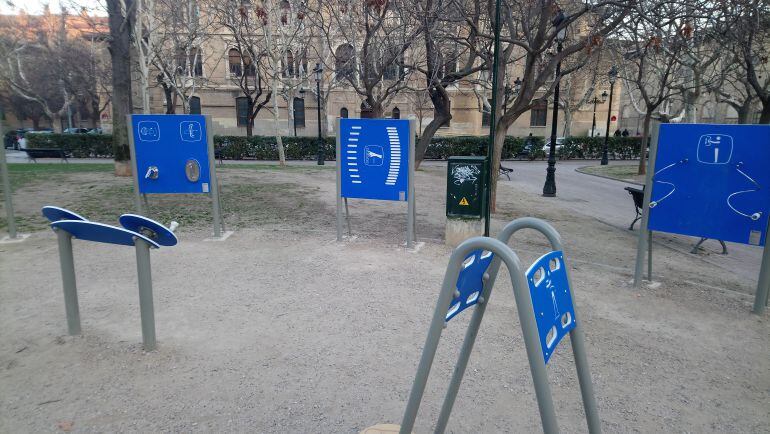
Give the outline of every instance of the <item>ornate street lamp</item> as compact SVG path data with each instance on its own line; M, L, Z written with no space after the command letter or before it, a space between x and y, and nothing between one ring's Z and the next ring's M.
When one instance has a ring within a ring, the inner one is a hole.
M601 99L597 98L598 97L594 96L592 101L593 103L593 114L591 132L591 137L594 137L595 133L596 121L596 107L598 102L604 103L606 100L608 95L606 91L603 91L601 95Z
M558 119L558 106L560 86L561 60L556 65L555 75L556 83L554 90L552 124L549 154L546 180L543 189L543 196L548 197L556 197L555 170L556 158L555 160ZM566 36L566 27L559 30L556 37L557 41L557 57L562 50L562 44ZM556 28L566 19L563 13L560 9L552 21L552 25Z
M325 165L325 149L321 129L321 105L320 84L322 77L323 70L320 65L320 63L316 63L314 70L317 88L317 108L318 130L318 137L317 160L317 165ZM337 158L339 159L339 155Z
M614 88L614 84L617 78L618 71L614 64L608 73L608 79L610 83L609 106L608 104L607 122L601 162L601 165L608 165L608 139L610 127L612 107L612 103Z

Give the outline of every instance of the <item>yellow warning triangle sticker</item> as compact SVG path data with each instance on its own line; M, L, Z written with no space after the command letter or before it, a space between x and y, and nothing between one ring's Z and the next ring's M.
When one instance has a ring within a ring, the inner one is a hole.
M469 206L469 204L466 198L464 196L459 203L459 205L465 206Z

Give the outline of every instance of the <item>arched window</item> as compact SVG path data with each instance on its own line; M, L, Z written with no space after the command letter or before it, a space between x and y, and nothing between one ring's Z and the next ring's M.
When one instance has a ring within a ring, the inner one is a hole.
M340 117L343 118L347 118L349 117L349 113L347 108L346 107L342 107L340 110Z
M287 50L286 55L286 59L284 69L284 73L283 75L285 78L294 77L296 76L296 73L293 53L289 50Z
M355 51L352 45L348 44L342 44L335 51L335 68L337 80L344 81L352 81L355 77Z
M398 107L394 107L392 111L392 119L400 119L400 110Z
M229 71L231 75L238 77L242 76L242 70L241 57L240 53L237 49L233 48L228 51L228 55Z
M200 98L196 96L194 96L189 98L189 114L201 114L201 105Z

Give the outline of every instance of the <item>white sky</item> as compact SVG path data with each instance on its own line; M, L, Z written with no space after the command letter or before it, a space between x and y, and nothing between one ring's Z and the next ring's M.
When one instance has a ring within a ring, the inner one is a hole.
M98 0L4 0L0 0L0 14L17 14L22 10L29 14L38 15L43 12L45 5L48 5L52 13L59 13L62 5L71 13L78 13L82 7L86 8L90 14L101 15L106 16L106 9L103 2Z

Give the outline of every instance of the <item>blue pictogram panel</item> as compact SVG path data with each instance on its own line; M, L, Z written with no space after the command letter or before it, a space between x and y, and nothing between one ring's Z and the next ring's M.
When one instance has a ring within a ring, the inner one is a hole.
M131 129L134 141L139 189L142 194L163 193L210 193L209 153L205 117L201 115L133 115Z
M653 230L755 245L765 245L767 224L770 211L770 125L663 124L660 129L657 155L652 183L648 228Z
M410 128L409 120L387 119L340 119L340 154L337 158L340 165L342 197L402 201L407 200L408 192Z
M463 262L456 285L456 289L459 295L453 298L446 316L445 320L448 321L464 310L477 304L481 295L483 287L483 277L492 261L494 254L488 251L476 250L468 255Z
M72 211L62 208L54 206L44 206L42 209L42 213L49 221L54 222L62 220L87 220L86 218Z
M158 248L159 246L155 241L151 240L140 234L125 229L96 222L76 220L61 220L51 224L51 228L63 230L70 233L74 238L82 240L111 244L131 246L135 246L135 239L140 238L147 242L152 248Z
M544 255L531 265L526 274L537 324L542 349L545 362L547 363L561 339L569 333L575 326L576 320L562 252L558 251L553 251Z

